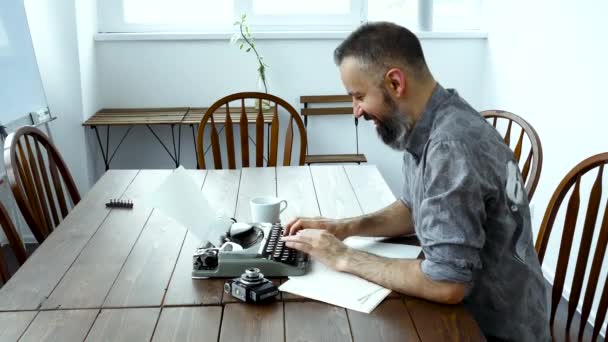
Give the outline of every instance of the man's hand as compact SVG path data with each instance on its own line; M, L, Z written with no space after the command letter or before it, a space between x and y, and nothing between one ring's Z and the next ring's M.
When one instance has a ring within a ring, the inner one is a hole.
M298 217L288 222L284 231L284 236L294 235L305 229L313 229L324 230L330 233L340 240L342 240L351 235L349 230L347 221L343 220L330 219L321 217L308 218Z
M346 253L349 248L341 241L327 230L317 229L300 229L297 234L282 237L282 240L286 242L286 246L306 253L315 259L321 262L331 268L341 270L344 268Z

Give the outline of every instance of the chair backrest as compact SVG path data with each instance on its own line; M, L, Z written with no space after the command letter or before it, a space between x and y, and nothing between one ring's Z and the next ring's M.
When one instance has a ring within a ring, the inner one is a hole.
M305 161L306 164L323 163L358 163L367 162L366 155L359 153L358 120L354 115L354 110L352 106L352 97L349 95L310 95L300 97L300 102L303 106L301 113L304 120L304 125L309 133L308 126L309 117L316 117L320 119L329 115L333 116L338 115L346 115L353 116L355 132L354 136L355 140L355 149L356 153L338 154L307 154Z
M297 157L298 165L304 165L305 153L307 144L305 127L296 110L288 103L279 97L265 93L253 92L243 92L229 95L215 102L206 112L199 125L196 144L198 164L201 169L206 169L204 141L205 128L210 125L210 146L212 150L215 169L222 169L222 149L220 145L220 134L223 129L225 133L227 168L236 169L235 144L236 136L233 126L238 124L238 134L240 138L241 160L242 167L252 167L249 156L249 140L255 145L255 167L278 165L279 151L279 107L283 108L289 115L289 119L284 140L283 161L282 165L287 166L291 165L292 153L294 142L294 125L299 135L299 153ZM268 149L267 158L264 157L265 131L265 124L269 125ZM255 143L249 136L249 124L255 124ZM245 105L248 100L258 104L257 108ZM270 104L269 108L263 108L268 101ZM217 124L222 124L223 128L218 129ZM266 158L266 165L263 164Z
M10 277L8 270L7 264L4 259L3 253L0 249L0 285L6 283Z
M579 302L585 276L588 275L587 283L582 307L579 331L579 341L581 338L594 300L608 239L608 202L604 205L603 216L592 262L590 273L586 272L602 194L602 186L604 166L608 161L608 153L602 153L586 159L573 168L558 185L547 207L536 243L536 248L541 263L543 262L552 229L563 200L567 194L571 192L566 208L564 223L552 292L551 319L551 325L553 326L556 310L561 299L576 228L581 204L580 198L582 178L592 170L597 168L597 173L591 187L586 211L580 212L585 214L571 290L568 300L568 308L567 327L569 328ZM604 286L596 315L593 334L593 341L598 336L604 321L608 306L608 286ZM593 178L593 173L588 176Z
M4 159L10 187L23 216L39 243L43 241L67 215L69 210L80 201L80 195L73 179L63 159L54 145L43 132L33 126L25 126L18 129L7 137L4 148Z
M22 265L27 258L27 253L20 237L9 215L4 206L0 202L0 223L11 248L19 264ZM10 277L7 266L2 251L0 251L0 279L4 283L6 283Z
M524 144L524 135L527 136L530 145L530 149L525 157L525 161L521 169L522 175L529 200L531 200L540 178L543 158L541 141L537 133L534 129L527 121L515 114L510 112L499 110L488 110L480 112L496 129L500 121L506 121L506 129L503 136L504 142L511 148L511 136L514 122L519 128L519 132L515 132L518 138L513 150L516 160L519 162L522 155L522 151Z

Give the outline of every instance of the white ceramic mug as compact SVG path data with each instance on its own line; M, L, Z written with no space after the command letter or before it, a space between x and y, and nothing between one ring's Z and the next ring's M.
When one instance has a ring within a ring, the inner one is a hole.
M255 197L250 200L251 218L253 222L260 223L264 222L271 223L275 223L280 221L279 215L287 208L287 201L276 197Z

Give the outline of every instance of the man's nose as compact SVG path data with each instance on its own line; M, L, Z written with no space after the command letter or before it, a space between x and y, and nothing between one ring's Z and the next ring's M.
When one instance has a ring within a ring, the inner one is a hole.
M361 108L357 103L353 102L353 110L355 118L359 118L363 115L364 111Z

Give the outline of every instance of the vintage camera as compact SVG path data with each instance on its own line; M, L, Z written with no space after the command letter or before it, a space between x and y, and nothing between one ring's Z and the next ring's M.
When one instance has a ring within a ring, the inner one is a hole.
M248 268L240 277L227 281L224 285L224 291L236 298L248 303L262 303L274 300L279 291L272 281L265 278L258 268Z

